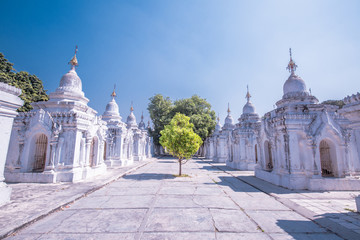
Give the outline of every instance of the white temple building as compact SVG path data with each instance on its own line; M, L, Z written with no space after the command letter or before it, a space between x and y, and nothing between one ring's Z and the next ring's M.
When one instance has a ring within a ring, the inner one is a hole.
M255 108L250 101L251 96L248 90L245 98L247 98L247 102L243 108L243 113L238 120L238 124L234 124L233 118L230 114L231 112L229 106L227 111L228 113L223 127L222 128L218 117L218 122L215 128L215 131L213 135L205 141L206 157L218 162L225 162L230 167L242 170L253 170L258 160L256 137L255 132L260 126L260 120L259 115L255 112Z
M97 112L87 105L89 101L82 90L82 82L76 72L77 60L76 53L70 62L71 70L62 77L58 88L49 95L49 101L31 103L34 109L29 112L18 114L14 121L7 158L5 172L6 182L72 182L91 177L105 172L107 167L118 163L122 165L131 164L133 160L145 160L145 151L135 151L136 148L146 149L145 143L142 145L134 139L135 132L140 134L146 140L147 132L136 128L136 122L132 124L131 131L121 120L118 107L115 101L115 91L112 95L112 99L107 106L103 116L97 116Z
M247 101L243 108L243 112L239 119L233 132L232 133L233 142L232 143L231 158L228 159L226 163L228 166L242 170L254 170L259 158L258 159L258 154L256 138L256 132L260 126L260 119L259 115L255 112L255 108L250 100L251 96L248 89L246 95Z
M318 103L318 99L310 94L303 79L295 74L297 66L293 60L290 52L290 60L287 69L291 72L283 87L283 97L276 104L277 108L267 113L260 119L250 101L249 91L247 97L247 102L243 109L243 113L231 135L224 129L216 132L205 142L207 157L217 161L223 161L223 152L227 152L226 164L231 167L243 170L255 169L255 176L262 179L281 186L292 189L327 190L360 190L360 93L343 99L346 105L340 110L338 106ZM221 135L228 135L228 141L221 140Z
M115 100L116 95L115 88L111 95L112 99L107 105L102 119L107 122L108 130L108 135L105 144L105 163L109 166L124 166L132 164L135 161L141 161L147 158L151 157L151 142L147 129L143 120L143 114L141 117L141 121L138 126L133 110L134 111L133 107L130 108L130 114L127 118L127 123L122 122L118 106Z
M0 82L0 124L1 128L0 135L0 206L10 201L11 189L4 181L4 171L8 150L13 122L13 121L17 114L16 109L22 106L23 102L20 98L21 90L17 88L4 83Z

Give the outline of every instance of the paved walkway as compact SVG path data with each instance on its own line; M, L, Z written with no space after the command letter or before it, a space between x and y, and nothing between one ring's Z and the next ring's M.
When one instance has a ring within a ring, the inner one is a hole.
M126 174L157 159L153 158L142 162L136 162L132 165L128 166L108 168L107 173L87 180L74 183L57 183L53 184L25 183L8 184L12 189L11 202L1 207L0 208L0 239L12 232L53 212L60 210L65 206L72 202L84 197L88 194L112 182Z
M236 171L221 164L203 160L192 160L183 166L183 172L191 177L176 178L171 174L176 174L179 166L171 159L161 159L150 163L99 189L32 224L13 235L8 239L250 239L325 239L329 240L342 239L360 239L360 218L358 213L350 212L356 207L352 195L357 193L351 192L328 192L290 191L273 185L253 177L251 172ZM45 195L42 201L45 205L47 197Z

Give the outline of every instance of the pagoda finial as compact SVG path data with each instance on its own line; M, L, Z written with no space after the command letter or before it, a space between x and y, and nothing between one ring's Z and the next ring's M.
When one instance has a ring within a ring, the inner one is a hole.
M250 102L251 94L250 96L248 85L247 86L247 92L246 96L247 102Z
M72 68L75 68L73 67L78 66L78 61L76 55L78 50L78 46L76 45L75 49L75 53L73 57L70 61L69 64L72 65Z
M142 110L141 120L142 122L144 118L143 114L143 111Z
M133 106L133 102L132 100L131 105L130 111L133 112L134 110Z
M116 91L115 93L116 84L114 84L114 88L112 93L111 96L113 99L116 97Z
M295 63L292 58L292 53L291 48L289 49L290 55L290 60L288 65L286 69L293 74L294 74L294 71L295 73L297 67L298 67Z
M217 120L219 123L220 119L219 114L218 115Z
M230 112L229 102L228 104L228 110L227 111L229 116L231 111Z

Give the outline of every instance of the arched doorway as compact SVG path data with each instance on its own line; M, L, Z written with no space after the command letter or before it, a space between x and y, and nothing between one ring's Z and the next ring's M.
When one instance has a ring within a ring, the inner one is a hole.
M96 137L93 137L92 140L90 150L89 163L90 167L95 166L96 164L97 148L97 141Z
M336 155L331 153L336 153L334 148L333 150L330 143L329 145L329 142L325 140L321 140L319 148L320 152L320 154L321 172L323 177L334 177L333 165L334 159Z
M32 170L34 172L40 172L44 171L46 159L47 147L48 139L46 135L45 134L41 134L36 137L34 157L33 164L34 162Z
M258 161L258 157L257 148L257 144L255 144L255 150L254 148L255 154L255 163L259 162Z
M107 151L106 153L107 148L106 150L107 146L107 142L105 140L104 142L104 146L103 157L104 161L106 159L106 155ZM110 150L110 152L111 152L111 151Z
M271 146L269 142L269 141L266 140L264 143L265 160L266 165L266 169L271 171L273 168L273 164L272 155Z

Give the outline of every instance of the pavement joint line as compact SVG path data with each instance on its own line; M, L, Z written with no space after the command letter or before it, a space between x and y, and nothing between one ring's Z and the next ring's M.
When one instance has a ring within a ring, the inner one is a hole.
M342 238L351 240L352 239L360 239L360 234L353 231L329 219L317 217L315 216L318 215L294 202L289 199L277 197L277 196L270 193L249 182L234 175L230 172L210 163L210 161L208 164L219 169L228 174L247 184L264 193L272 197L279 202L285 206L291 209L295 212L308 219L318 225L324 228L328 231Z
M111 178L110 180L103 184L99 186L97 186L87 191L74 199L67 202L49 211L48 212L36 217L33 219L16 227L8 232L0 236L0 239L3 239L12 235L16 235L16 233L23 229L40 220L56 212L64 210L64 207L70 205L92 193L104 187L130 173L136 170L156 161L162 158L163 157L158 157L153 159L142 164L136 166L115 177Z
M43 233L41 234L40 237L46 234L48 234L55 230L55 227L54 229L47 231L49 232ZM64 220L63 218L59 224L60 225L68 218L64 218ZM69 216L67 217L69 218L75 214L77 213L75 212Z
M217 240L217 232L219 232L218 228L216 227L216 223L214 218L210 210L210 208L207 208L208 211L211 217L214 229L214 234L215 240Z
M191 198L193 203L201 208L206 208L208 211L211 217L212 222L214 229L214 233L213 231L215 239L216 240L217 240L217 232L219 232L218 228L216 227L216 223L212 214L209 207L206 207L196 202L194 198L195 198L195 192L197 191L198 187L199 186L195 186L192 196L192 198Z
M154 197L151 204L148 208L144 217L134 237L135 240L140 240L143 234L146 227L147 222L155 207L154 207L156 202L159 197L159 193L164 184L163 179L162 179L160 184L159 184L157 192L154 195Z
M273 239L270 235L269 233L265 232L257 222L249 216L245 210L235 201L234 200L226 191L219 186L217 185L224 193L224 194L228 196L231 200L240 210L241 211L254 223L259 231L259 232L263 232L265 234L271 239ZM228 173L224 171L223 171L223 173ZM215 180L211 178L213 181ZM210 163L207 164L211 165ZM230 184L232 184L231 182Z

